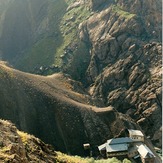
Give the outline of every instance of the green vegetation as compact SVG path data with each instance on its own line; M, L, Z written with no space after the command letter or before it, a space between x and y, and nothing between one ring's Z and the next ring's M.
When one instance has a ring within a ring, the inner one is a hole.
M86 50L85 49L83 46L83 43L82 45L78 43L80 42L78 34L78 28L79 24L88 18L90 14L90 11L86 8L88 7L83 6L79 5L81 6L75 7L71 9L67 12L65 14L61 22L60 27L61 32L63 37L63 41L62 43L57 49L55 56L55 65L58 65L59 67L63 64L62 60L62 56L64 56L65 49L70 46L71 47L73 51L73 56L76 55L76 50L72 48L71 45L78 44L78 49ZM69 4L70 4L75 1L71 0L70 0L66 2Z
M35 67L37 62L37 65L41 66L42 65L49 65L53 63L53 57L55 49L55 48L59 42L54 42L56 41L50 38L45 38L39 41L30 49L29 50L27 53L28 53L21 63L20 68L21 66L21 69L25 68L26 69L31 70L31 68Z
M42 20L41 25L43 29L43 33L39 35L39 38L37 38L37 41L25 51L22 57L19 61L17 65L18 68L25 71L28 70L32 71L36 66L39 67L43 65L52 65L54 62L54 56L56 52L57 47L61 45L59 44L62 44L63 40L60 30L59 25L62 18L66 11L67 5L65 1L64 0L60 0L54 1L48 0L48 7L47 11L48 11L46 15L44 15L44 19Z
M41 35L37 42L25 52L24 57L19 63L21 64L16 66L23 70L33 71L35 67L46 66L53 65L60 68L64 71L69 71L69 74L74 76L75 79L81 79L84 75L84 73L87 68L89 60L89 46L84 43L80 41L78 33L78 27L81 22L85 21L89 17L91 13L87 6L81 4L76 6L72 7L67 11L66 10L68 6L72 6L76 0L64 0L52 2L53 1L49 0L48 14L45 17L43 21L49 20L48 23L48 31ZM112 10L125 18L130 19L136 15L132 14L121 9L119 6L113 5ZM45 74L50 74L54 72L50 70ZM71 49L71 53L66 52L67 49ZM80 62L84 59L84 63ZM76 69L78 71L73 71Z
M113 5L112 8L113 12L115 12L119 14L121 16L127 18L125 19L130 19L134 17L135 15L136 17L136 14L132 14L126 11L122 10L120 6L116 5Z
M7 78L14 78L15 77L13 71L11 69L9 70L6 68L4 66L6 65L3 65L3 66L0 65L0 78L6 78L7 77ZM0 63L1 64L1 63ZM3 63L2 64L3 64Z
M70 75L73 74L76 79L82 78L78 76L84 76L83 73L86 69L89 61L89 55L88 46L84 43L80 41L78 33L78 27L80 23L87 19L90 15L89 9L85 6L80 4L80 5L73 7L67 11L66 10L69 5L71 6L76 0L62 0L53 2L49 0L48 12L43 21L42 20L42 24L48 20L48 31L43 33L31 47L25 51L22 57L19 61L17 67L18 68L24 71L28 70L33 72L34 68L36 67L38 68L42 66L47 66L52 65L62 69L64 71L70 70ZM46 75L54 72L51 70L46 71ZM71 53L66 53L66 49L71 49ZM84 64L81 62L84 57ZM77 71L74 71L76 67L77 67Z
M5 72L1 67L0 69L0 77L4 77L5 73Z
M5 146L5 147L0 148L0 153L6 153L10 151L10 150L9 146Z
M89 50L87 46L84 42L80 41L78 41L79 45L78 49L77 49L74 51L73 56L70 60L65 66L64 68L65 72L70 74L71 75L72 75L75 80L82 80L85 76L85 72L88 66L90 59Z
M56 159L57 163L64 163L62 162L71 163L80 163L78 162L83 163L87 163L87 161L86 160L81 158L82 157L76 156L69 156L60 152L57 152L57 154Z
M83 158L79 156L70 156L66 154L64 154L60 152L55 152L58 154L55 156L56 162L61 163L65 162L68 163L80 163L78 162L83 163L132 163L129 160L125 159L122 161L119 160L114 157L112 158L106 159L96 160L93 158ZM32 136L24 132L17 130L17 132L21 139L24 145L28 145L29 150L32 152L36 151L33 149L31 143L29 146L29 141ZM3 147L1 150L1 152L5 153L6 152L10 150L6 147ZM39 149L38 147L37 149Z
M96 160L93 158L82 158L78 156L69 156L60 152L57 152L57 155L56 159L58 163L62 162L71 163L80 163L78 162L83 163L130 163L132 162L127 159L123 159L125 160L121 161L115 158L115 157L107 159Z
M69 5L70 5L76 1L77 0L65 0L65 2Z
M27 144L29 139L30 139L31 136L24 132L18 130L17 132L21 139L24 145L26 145Z
M88 163L131 163L129 160L125 159L122 161L118 160L118 159L114 157L112 158L107 159L97 160L91 159L90 161L88 158Z
M87 45L79 39L79 35L78 30L79 24L89 18L91 14L91 12L86 5L78 4L74 5L75 0L58 0L56 1L48 0L48 4L47 13L44 13L43 18L39 24L39 28L35 26L37 23L35 19L32 19L30 23L32 24L33 31L37 28L36 35L37 40L27 49L23 53L17 63L16 67L24 71L29 71L33 73L35 68L38 70L41 66L47 66L54 65L50 67L58 67L57 71L62 70L67 73L67 72L75 78L73 79L79 80L83 78L84 76L90 60L89 49L89 45ZM122 10L119 6L113 5L112 10L122 16L129 19L136 15L127 12ZM45 72L42 73L45 75L52 74L54 69L49 69ZM71 52L67 52L67 49L71 50ZM68 6L69 6L69 10L66 10ZM37 34L39 32L42 34Z

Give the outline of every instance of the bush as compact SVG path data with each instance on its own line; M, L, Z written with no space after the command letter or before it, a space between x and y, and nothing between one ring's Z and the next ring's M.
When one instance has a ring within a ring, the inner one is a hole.
M127 159L125 159L124 158L123 163L130 163L132 162Z
M130 163L132 162L127 159L124 159L123 162L114 157L112 158L106 159L96 160L92 158L84 159L89 163Z

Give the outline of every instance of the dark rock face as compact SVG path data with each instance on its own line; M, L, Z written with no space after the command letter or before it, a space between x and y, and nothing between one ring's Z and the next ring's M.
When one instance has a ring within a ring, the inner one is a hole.
M106 100L107 105L111 105L115 107L119 111L128 114L137 121L147 134L153 137L154 133L157 133L161 126L161 107L162 109L161 100L161 67L152 68L152 67L146 65L151 64L150 61L146 64L142 61L145 61L145 58L141 58L144 60L140 60L135 56L128 55L130 56L123 60L120 59L117 63L110 67L105 70L97 79L95 83L93 94L95 96L102 96L103 99ZM150 59L150 54L157 58L159 56L161 60L161 53L154 53L152 48L149 52L149 57ZM153 47L155 49L159 48L159 44ZM159 61L156 61L157 65ZM154 61L151 59L152 63Z
M113 3L115 1L111 0L109 2L106 0L100 0L102 1L94 0L89 0L90 2L89 3L90 9L95 11L104 7L109 4Z
M90 90L91 96L97 97L103 100L106 106L111 105L115 107L120 112L128 114L139 123L140 126L144 129L145 133L151 137L151 140L155 140L156 136L159 142L162 138L154 135L160 132L159 131L161 126L161 106L162 108L161 99L161 63L162 47L160 43L161 39L161 20L160 18L161 14L160 1L131 1L127 2L122 0L117 2L118 6L110 5L105 9L94 14L86 21L82 24L80 29L81 39L90 41L92 46L91 53L91 60L86 73L88 83L94 83Z

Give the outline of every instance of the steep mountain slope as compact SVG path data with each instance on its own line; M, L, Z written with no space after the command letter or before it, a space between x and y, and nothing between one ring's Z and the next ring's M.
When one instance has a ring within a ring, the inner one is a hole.
M1 133L0 142L0 162L7 163L7 162L11 163L18 162L24 163L33 162L31 161L37 162L39 161L40 163L47 162L57 162L57 153L52 150L52 147L50 150L50 146L49 146L45 144L41 141L33 136L31 136L25 133L18 131L16 127L11 123L7 122L9 121L0 120L0 129Z
M6 119L10 120L15 123L18 128L24 131L26 131L37 136L46 142L54 145L56 149L67 153L84 155L83 144L89 142L92 146L95 156L97 151L96 146L104 142L109 138L122 135L124 130L127 128L139 128L139 126L132 121L128 116L120 114L111 107L99 108L92 105L98 101L93 99L83 91L79 83L73 81L69 78L60 74L45 77L36 75L27 74L10 68L1 63L0 66L0 109L1 107L0 117Z
M62 42L62 38L58 28L59 23L61 18L62 18L63 14L67 7L67 5L64 0L57 1L45 0L47 1L41 0L27 0L23 1L15 0L10 0L8 4L4 7L3 14L3 19L1 23L2 29L0 42L1 46L0 47L2 54L3 59L7 60L15 66L21 68L21 69L30 71L34 69L38 65L49 65L54 63L54 54L56 49ZM1 1L1 7L3 5Z
M85 5L81 2L77 3L79 5L71 5L76 1L64 0L58 0L54 1L50 0L35 0L37 1L29 0L20 1L18 0L10 0L8 5L4 6L1 2L0 5L5 8L2 13L3 18L0 22L1 27L0 44L1 56L3 60L6 60L15 67L21 70L34 73L49 74L60 71L69 71L70 74L73 74L74 78L80 79L84 76L83 72L86 71L89 61L89 46L82 42L80 40L78 36L78 25L90 15L90 12ZM75 67L79 67L75 71L73 70ZM83 61L83 57L85 58Z
M25 71L43 74L49 74L60 71L69 74L70 76L59 74L49 77L36 76L27 74L1 66L1 74L2 78L0 88L1 94L0 103L2 110L1 116L5 118L12 119L21 129L31 132L45 140L47 131L51 131L48 140L54 143L59 150L75 153L80 151L82 142L92 141L91 144L98 144L106 138L120 134L120 129L117 130L112 126L121 124L117 118L121 117L120 112L128 115L134 119L142 128L156 146L161 146L161 135L162 127L161 120L162 106L161 77L162 73L161 68L162 63L161 58L162 49L161 40L162 21L161 14L161 0L108 0L82 0L78 1L72 0L58 0L54 1L50 0L26 0L22 1L14 0L7 0L4 9L0 11L2 14L0 26L1 31L0 40L0 56L4 59L9 61L15 67ZM111 105L114 109L103 112L101 107L110 108ZM68 137L74 136L74 143L70 143ZM75 125L74 129L70 130L73 125ZM67 125L67 130L62 129ZM85 88L80 85L81 81ZM74 135L72 132L79 131ZM77 119L72 121L72 117ZM45 122L48 127L44 127ZM98 128L99 132L95 132ZM57 139L61 136L61 140Z
M46 144L39 139L33 136L26 133L20 131L11 123L7 121L1 120L0 121L0 129L1 133L0 142L0 162L7 163L27 163L31 162L48 163L61 163L65 162L70 163L78 163L76 162L84 163L88 163L89 161L79 157L76 157L68 156L59 152L54 151L53 147L49 145Z
M95 83L90 88L90 92L92 96L102 98L106 106L111 105L115 107L120 112L129 114L133 118L141 125L144 130L158 146L161 146L161 136L159 141L155 139L157 134L161 132L161 110L162 106L161 101L162 96L161 89L161 79L162 73L161 69L162 59L161 30L161 1L133 1L131 0L127 2L120 0L110 4L103 3L103 8L98 11L87 20L80 25L80 36L84 41L89 40L92 46L91 51L91 60L87 72L87 80L90 84ZM93 5L97 5L95 1Z
M1 133L0 142L0 162L7 163L31 163L35 162L44 163L90 163L94 162L95 163L99 163L102 161L106 161L110 163L120 163L120 161L114 158L105 160L95 160L92 158L82 158L78 156L69 156L60 152L54 151L53 147L47 144L46 144L39 139L33 136L18 130L12 123L8 121L0 120L0 129ZM126 159L123 162L125 161L129 163L130 163L130 161Z

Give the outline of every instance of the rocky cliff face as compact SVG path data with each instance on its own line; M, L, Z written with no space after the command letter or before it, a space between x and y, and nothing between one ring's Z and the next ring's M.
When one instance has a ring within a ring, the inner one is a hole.
M123 57L124 53L129 53L127 52L133 53L140 48L141 48L146 44L152 40L157 42L161 40L161 13L156 9L160 7L158 5L153 12L153 15L157 15L157 19L153 18L152 20L155 21L151 23L151 18L149 21L150 14L145 14L147 15L141 14L137 9L134 13L134 10L129 10L131 5L128 1L124 7L125 3L118 1L118 4L114 4L110 5L105 9L101 11L96 13L92 16L80 26L81 32L81 39L86 39L85 37L89 36L88 38L92 45L91 54L92 58L88 70L88 76L93 79L88 79L93 83L97 76L104 68L110 64L114 64L118 59ZM132 8L141 8L138 4ZM146 9L147 13L151 11L150 7ZM156 24L154 28L150 24ZM145 10L144 8L141 10ZM146 21L144 24L144 20ZM157 21L157 23L154 22ZM156 30L154 30L157 29L157 33ZM85 31L85 36L84 34Z
M43 163L44 162L56 162L57 158L57 153L52 150L52 148L33 136L27 134L19 131L17 129L13 124L8 122L9 121L0 120L0 128L1 132L0 145L0 161L3 162L15 163L18 162L26 163L31 162L38 162L38 161Z
M162 108L161 99L161 64L162 46L160 42L161 40L161 12L160 1L149 1L151 2L143 1L130 1L126 2L122 1L115 1L115 3L104 5L102 10L96 12L86 21L80 25L80 36L83 41L89 40L92 46L91 50L91 60L86 73L87 75L87 80L90 84L95 83L90 88L90 93L92 96L102 98L106 106L111 105L115 107L120 112L128 114L137 121L151 138L157 145L161 146L160 139L156 141L153 136L159 132L161 125L161 106Z

